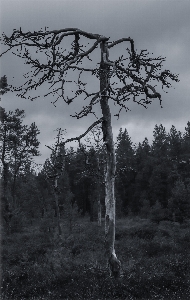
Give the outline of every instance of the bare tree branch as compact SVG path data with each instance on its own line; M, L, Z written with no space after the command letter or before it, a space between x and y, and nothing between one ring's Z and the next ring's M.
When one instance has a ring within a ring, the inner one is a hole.
M74 141L78 141L80 147L80 140L85 136L97 125L103 122L103 118L100 118L100 119L96 121L82 134L80 136L68 139L65 141L60 143L61 146L64 146L66 143Z
M24 33L22 30L14 30L13 34L8 38L4 33L0 41L9 47L1 56L14 48L18 50L14 54L21 58L25 59L27 64L31 65L32 69L32 75L26 74L26 82L20 88L12 87L12 90L17 91L19 96L26 98L26 94L30 91L35 90L46 82L50 83L49 92L44 95L44 97L52 95L56 99L51 102L55 105L58 100L62 98L67 104L71 103L77 98L85 93L85 100L89 101L80 112L75 114L74 117L81 118L93 112L92 107L99 102L99 91L95 92L88 92L85 87L85 82L83 82L81 75L86 72L90 72L92 76L94 76L100 79L100 66L86 67L83 62L84 58L89 59L89 55L103 42L106 43L106 52L104 52L104 62L108 67L108 80L106 88L110 99L120 106L118 116L122 109L128 110L127 102L131 99L135 102L145 107L152 102L152 100L158 98L161 105L161 95L156 86L153 82L162 83L162 89L165 87L169 88L171 84L168 79L178 82L178 76L173 74L169 70L161 71L162 64L166 59L161 57L151 58L145 49L138 54L134 48L134 41L130 37L126 38L122 38L113 42L108 42L110 38L97 34L89 33L76 28L67 28L58 30L45 31L29 32ZM128 55L119 57L116 61L109 61L109 51L115 46L124 42L130 42L130 49L126 49ZM68 71L78 72L78 80L74 82L77 87L74 95L65 95L66 86L70 82L64 78L68 76ZM69 52L62 47L63 40L68 37L73 37L73 41ZM82 44L81 37L92 40L92 45ZM47 62L40 62L39 54L42 53L47 57ZM29 51L30 47L35 47L37 56L33 58L34 53L31 55ZM31 100L35 99L39 96L27 96ZM145 97L142 97L143 93Z

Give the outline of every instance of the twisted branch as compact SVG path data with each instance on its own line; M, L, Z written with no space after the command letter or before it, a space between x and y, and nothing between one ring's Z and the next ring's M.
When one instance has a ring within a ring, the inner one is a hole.
M103 59L105 64L109 66L108 71L108 81L106 89L109 98L113 100L116 104L120 106L118 117L122 109L128 110L127 102L131 99L135 102L145 107L158 97L161 105L161 95L157 90L155 83L161 82L162 88L171 86L170 80L178 82L178 75L174 75L168 70L161 71L162 64L166 59L161 57L151 58L146 50L142 50L139 54L135 51L134 42L130 37L126 38L122 38L113 42L108 42L110 39L102 35L85 32L77 28L68 28L57 30L43 30L32 32L23 32L20 27L20 30L14 30L12 35L8 38L4 33L0 41L9 48L0 55L6 54L9 50L13 51L14 48L19 50L13 53L21 58L25 59L27 64L31 65L32 69L31 74L25 74L26 82L20 88L12 87L12 90L18 92L18 96L25 98L28 91L35 90L46 82L50 84L49 92L44 95L44 97L51 95L56 99L51 102L55 105L57 101L61 98L68 104L72 103L78 97L85 93L84 101L89 101L82 109L79 113L75 113L74 117L81 118L92 112L92 107L100 101L99 92L88 92L85 87L86 83L82 79L82 74L89 72L99 80L102 71L99 65L91 67L85 66L85 58L90 60L89 56L98 46L102 44L106 45L106 51ZM109 61L109 50L124 42L130 43L130 49L127 48L128 57L121 56L115 61ZM65 95L65 86L72 81L78 87L73 95ZM46 63L40 61L39 57L33 58L29 51L30 47L35 48L37 54L43 53L47 59ZM73 41L69 50L62 48L64 40L64 38L73 36ZM78 73L78 81L68 80L68 74L73 72ZM92 45L82 44L81 40L82 37L92 41ZM29 100L33 100L40 96L28 96Z

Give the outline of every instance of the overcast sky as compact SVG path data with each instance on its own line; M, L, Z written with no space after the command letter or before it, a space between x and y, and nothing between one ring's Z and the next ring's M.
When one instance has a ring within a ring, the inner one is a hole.
M174 73L179 74L180 83L173 83L173 88L169 89L167 93L162 92L163 108L160 108L159 101L155 99L153 104L147 109L131 103L131 111L121 114L120 119L112 118L114 138L118 135L120 127L127 129L133 143L142 142L146 136L151 144L153 130L155 125L163 124L168 132L173 124L179 130L184 132L185 127L190 118L190 24L190 0L166 0L76 0L0 0L0 31L10 35L14 29L22 28L24 32L38 30L47 27L51 30L72 27L76 27L82 30L107 36L112 41L125 37L132 37L135 42L135 49L139 50L146 49L156 57L160 55L167 58L163 69L169 69ZM56 108L51 104L51 100L38 99L34 101L20 99L10 92L1 97L1 106L7 110L24 109L26 114L25 123L29 125L34 121L41 132L39 139L41 143L40 148L42 156L36 159L35 162L42 163L49 156L50 152L44 145L51 145L56 134L55 129L59 127L67 130L67 138L74 137L82 133L92 123L92 117L79 120L73 119L69 115L76 110L76 104L68 107L59 100ZM23 61L9 54L0 59L1 67L1 76L6 74L8 78L8 83L13 84L17 74L23 70Z

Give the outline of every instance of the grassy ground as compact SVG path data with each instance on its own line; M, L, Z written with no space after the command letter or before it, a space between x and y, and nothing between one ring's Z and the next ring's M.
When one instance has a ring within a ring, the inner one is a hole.
M104 225L100 229L96 223L90 223L86 218L78 220L73 229L72 233L68 231L66 224L62 224L63 233L60 240L55 231L48 232L44 221L33 226L29 226L20 233L14 233L2 237L2 278L1 299L50 299L54 300L63 299L148 299L174 299L190 300L190 223L182 224L167 222L162 222L157 225L148 220L130 218L119 220L116 225L116 252L122 263L122 277L117 280L110 277L105 263L103 243L104 239Z

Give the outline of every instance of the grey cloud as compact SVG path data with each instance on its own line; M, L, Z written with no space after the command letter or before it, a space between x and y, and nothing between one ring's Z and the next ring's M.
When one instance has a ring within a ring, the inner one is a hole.
M28 1L24 0L10 1L1 0L1 30L10 35L13 29L22 27L24 31L34 31L47 26L51 29L58 29L68 27L77 27L83 30L108 36L112 40L130 36L135 42L135 48L139 50L146 49L155 57L160 55L167 58L163 68L179 74L180 82L174 85L175 89L169 89L167 94L162 91L163 108L161 109L157 100L152 103L147 110L132 102L128 103L131 110L127 113L122 112L119 120L112 118L114 137L116 137L120 127L126 127L133 141L137 143L147 136L151 142L154 125L162 123L168 131L173 123L178 130L183 131L189 119L190 103L189 99L190 89L190 75L189 71L190 61L189 51L190 47L189 31L190 25L190 1L157 1L143 0L139 1L119 0L87 0L66 0L62 1L54 0L48 0ZM79 110L84 104L83 100L75 102L74 105L68 106L59 101L55 109L51 103L51 98L45 100L41 99L33 102L17 98L14 94L2 95L2 106L9 110L13 110L17 107L26 111L25 123L30 124L35 121L41 132L40 136L42 157L37 159L38 163L45 160L49 154L48 150L44 145L51 145L56 134L54 130L59 127L66 128L68 133L66 137L73 137L83 132L95 118L89 117L79 120L69 117L72 113ZM12 83L19 85L22 80L22 75L26 69L23 61L12 55L8 54L1 59L1 75L6 74ZM118 48L109 52L111 57L117 55ZM111 104L113 115L117 109ZM89 82L91 88L94 82ZM99 107L96 111L101 114ZM128 48L127 43L123 47Z

